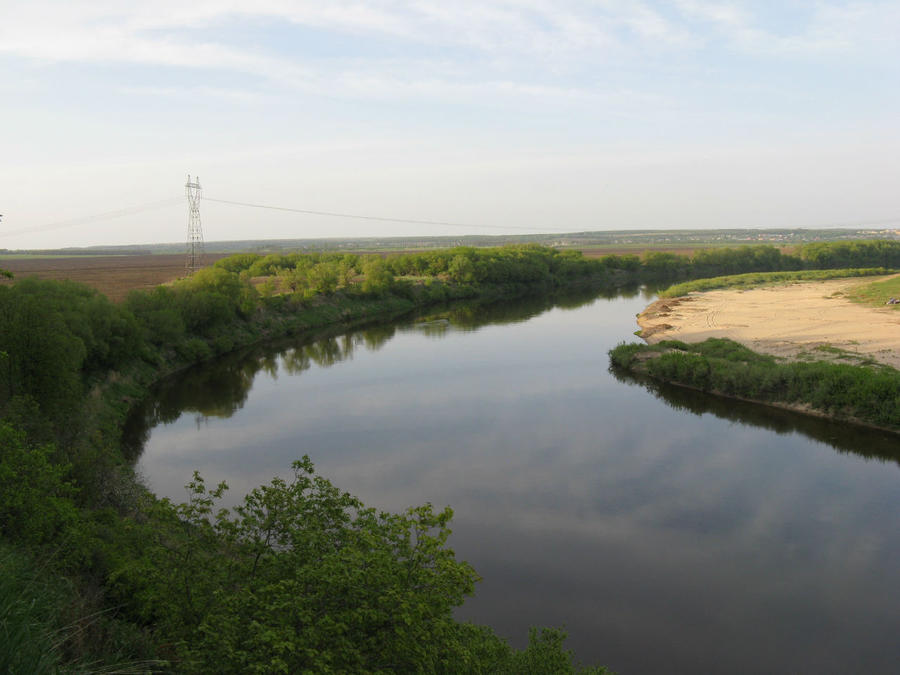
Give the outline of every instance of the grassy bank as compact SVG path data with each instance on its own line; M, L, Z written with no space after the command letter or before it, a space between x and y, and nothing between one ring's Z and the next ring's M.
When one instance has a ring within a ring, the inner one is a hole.
M861 285L850 290L848 297L852 300L868 305L881 307L887 306L888 300L900 298L900 277L890 279ZM889 307L895 308L900 307L900 304L896 304Z
M802 281L818 281L841 278L876 276L880 276L892 273L892 269L876 268L821 270L809 270L762 272L731 275L702 279L676 284L658 293L659 297L663 298L678 297L694 292L732 288L748 289L756 287ZM900 283L894 290L900 296Z
M716 394L786 407L900 432L900 371L884 366L839 364L820 361L808 362L781 362L773 357L756 353L737 343L724 339L709 339L704 342L691 345L676 341L664 341L652 346L636 344L621 344L609 352L612 366L631 373Z

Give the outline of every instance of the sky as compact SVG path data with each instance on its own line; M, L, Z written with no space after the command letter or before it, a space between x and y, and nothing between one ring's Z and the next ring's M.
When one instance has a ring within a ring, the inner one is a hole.
M0 249L179 242L187 239L186 175L198 176L203 189L200 209L205 240L523 233L626 229L900 226L900 2L764 0L405 0L153 0L0 0ZM295 209L446 223L399 223L244 207L223 200Z

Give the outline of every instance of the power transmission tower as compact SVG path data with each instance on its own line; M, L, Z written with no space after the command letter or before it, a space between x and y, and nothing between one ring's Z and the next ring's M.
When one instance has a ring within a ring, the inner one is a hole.
M189 203L189 222L188 229L186 275L190 276L202 266L203 240L199 207L199 203L201 196L201 187L199 181L199 177L195 176L193 183L189 174L184 188Z

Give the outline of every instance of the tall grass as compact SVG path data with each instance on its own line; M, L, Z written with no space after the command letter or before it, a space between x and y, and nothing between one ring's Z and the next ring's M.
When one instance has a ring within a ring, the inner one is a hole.
M61 599L59 593L42 580L28 557L4 544L0 546L0 673L40 674L57 672L60 662L55 636L54 620L59 613Z
M125 621L116 620L108 609L97 608L98 603L84 597L71 582L55 573L51 565L38 562L22 548L0 541L0 673L14 675L42 675L46 673L117 673L121 675L157 672L169 666L165 661L148 658L150 646L143 631Z

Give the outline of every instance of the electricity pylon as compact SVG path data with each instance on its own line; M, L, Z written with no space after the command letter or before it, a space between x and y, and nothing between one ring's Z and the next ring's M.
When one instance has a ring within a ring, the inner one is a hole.
M203 244L203 239L199 207L199 203L201 196L201 187L199 181L199 177L195 176L193 183L189 174L185 186L185 192L189 206L189 221L188 228L186 274L190 276L202 266Z

